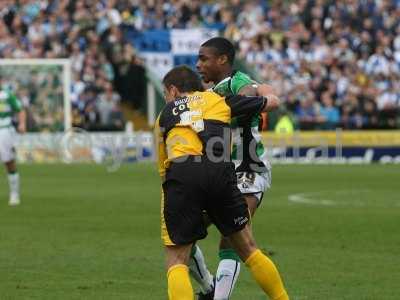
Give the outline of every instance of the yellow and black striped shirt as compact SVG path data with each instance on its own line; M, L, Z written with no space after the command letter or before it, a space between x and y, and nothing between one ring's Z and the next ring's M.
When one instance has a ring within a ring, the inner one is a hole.
M230 155L230 122L232 117L243 115L253 115L260 112L263 108L265 104L265 97L249 97L237 95L224 98L211 91L204 92L195 92L167 103L157 119L155 127L159 156L159 170L160 176L165 176L165 172L168 167L171 160L184 156L191 155L213 155L215 156Z

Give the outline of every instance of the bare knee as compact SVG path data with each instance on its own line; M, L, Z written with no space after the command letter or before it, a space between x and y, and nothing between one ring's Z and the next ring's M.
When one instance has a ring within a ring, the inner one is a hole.
M190 245L183 245L167 246L165 247L166 259L166 270L170 269L173 265L183 264L187 265L189 260L192 244L188 244Z

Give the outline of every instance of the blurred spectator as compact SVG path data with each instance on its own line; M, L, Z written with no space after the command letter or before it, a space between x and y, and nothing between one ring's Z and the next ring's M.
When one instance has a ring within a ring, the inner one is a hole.
M324 92L322 95L322 105L319 112L321 116L321 122L322 120L321 128L324 129L335 129L337 126L340 120L340 115L339 110L338 108L334 106L333 100L330 95L329 92Z
M121 130L123 123L118 121L120 116L121 112L119 108L120 96L116 93L114 91L110 83L106 83L105 86L104 92L99 95L99 99L96 104L99 115L99 121L101 128L108 130L117 129Z
M278 118L277 122L275 126L274 131L279 134L292 134L294 130L294 125L291 119L291 118L286 110L282 108L280 108L277 112Z
M317 103L314 101L313 96L312 94L308 94L307 97L300 101L300 105L297 109L296 114L297 114L300 126L300 129L306 130L313 129L317 128L317 126L322 120L319 115Z
M378 113L377 106L374 100L370 99L371 98L366 98L364 102L363 100L364 105L363 110L363 115L365 119L364 126L365 129L370 129L377 128L378 126Z
M114 53L115 58L113 61L113 69L115 74L114 83L115 88L121 96L121 99L131 104L138 109L143 108L145 95L146 91L145 70L140 61L136 56L131 45L127 45L119 52Z
M80 96L80 97L77 109L83 117L83 121L82 124L75 124L81 127L88 130L95 130L99 121L99 117L96 105L98 99L97 97L96 90L94 86L88 86Z

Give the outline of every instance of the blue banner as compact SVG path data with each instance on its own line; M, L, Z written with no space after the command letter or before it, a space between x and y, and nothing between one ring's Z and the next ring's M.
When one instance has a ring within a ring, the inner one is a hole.
M129 32L126 36L139 52L141 57L145 60L146 66L161 78L172 68L178 65L185 64L194 68L197 61L198 51L201 44L210 38L219 35L217 30L202 28L198 28L196 29L183 29L161 30L151 30L143 32Z

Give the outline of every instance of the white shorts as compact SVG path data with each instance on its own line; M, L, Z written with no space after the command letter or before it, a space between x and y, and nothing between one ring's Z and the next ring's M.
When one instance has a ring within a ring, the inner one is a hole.
M264 173L246 172L240 172L236 173L237 177L238 187L242 194L246 195L247 194L251 194L255 196L258 200L258 206L261 202L263 197L264 192L270 188L272 179L271 175L271 171L269 168L268 171Z
M16 136L15 129L12 127L7 127L5 128L0 128L0 161L4 163L6 163L12 161L16 159L16 153L15 149L16 141Z

